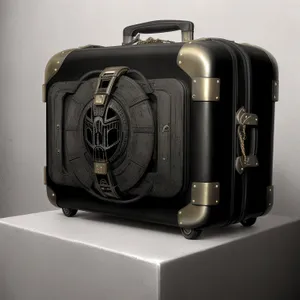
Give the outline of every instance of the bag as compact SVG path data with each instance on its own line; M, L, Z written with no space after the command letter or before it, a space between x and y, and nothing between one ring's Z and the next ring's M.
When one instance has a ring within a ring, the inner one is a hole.
M258 47L217 38L193 39L194 24L187 21L162 20L133 25L123 29L123 46L105 47L92 45L60 52L50 59L45 70L44 98L47 112L47 166L44 171L48 197L52 204L62 208L65 216L74 216L78 210L95 211L131 219L179 227L186 238L191 239L197 238L204 228L215 226L224 226L240 222L245 226L253 226L257 217L267 214L273 205L272 171L273 165L274 106L278 98L278 70L276 61L270 53ZM181 29L183 41L178 43L150 38L145 41L140 40L139 34L165 32Z

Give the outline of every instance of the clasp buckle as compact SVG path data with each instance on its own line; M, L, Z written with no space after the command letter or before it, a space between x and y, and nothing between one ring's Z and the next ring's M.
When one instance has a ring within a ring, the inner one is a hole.
M104 69L99 76L94 97L94 105L101 106L105 105L106 102L111 93L113 87L117 78L128 71L128 67L110 67L105 69Z

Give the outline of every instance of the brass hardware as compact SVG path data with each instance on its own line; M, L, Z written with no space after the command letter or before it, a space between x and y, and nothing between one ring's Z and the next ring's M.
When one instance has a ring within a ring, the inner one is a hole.
M177 63L180 68L191 78L192 82L192 99L195 101L220 101L220 79L214 77L214 67L213 69L215 57L209 48L202 46L201 42L192 42L190 41L182 46L178 54L177 59Z
M96 105L103 105L105 104L106 96L107 95L95 95L94 102Z
M128 67L120 66L122 67L109 67L103 70L100 75L98 79L98 80L94 97L94 105L104 105L108 96L109 96L116 81L120 76L128 71Z
M215 58L213 54L210 49L201 45L201 43L197 43L187 42L189 43L184 43L179 52L177 58L177 62L182 61L179 67L193 79L199 77L204 77L208 78L213 77L213 72L214 68L213 67Z
M107 163L105 162L98 163L100 162L94 162L94 173L97 174L106 175L107 173Z
M51 204L57 207L58 207L57 202L57 198L55 193L48 185L46 189L47 191L47 195L49 200Z
M195 77L192 81L192 97L194 101L219 101L220 99L220 79L218 78L214 78Z
M50 80L58 71L62 65L67 56L73 51L76 49L74 48L72 49L70 49L62 51L58 53L51 57L46 66L45 70L44 83L47 84Z
M246 111L244 107L242 107L237 111L236 115L236 119L238 123L238 124L243 125L254 125L252 126L258 125L258 117L256 114L248 113Z
M190 204L188 204L188 205L182 208L178 214L177 218L179 226L183 228L196 228L202 226L206 224L209 216L209 212L211 208L208 206L201 206Z
M192 185L192 189L191 193L192 203L196 205L215 205L219 204L219 186L220 186L218 182L209 182L211 183L205 182L193 182Z
M254 155L250 155L245 157L244 156L240 156L236 158L236 169L239 174L242 174L245 168L248 167L258 167L259 165L257 157Z
M274 102L277 102L279 99L278 100L279 96L279 85L278 81L275 81L275 79L272 83L272 98Z

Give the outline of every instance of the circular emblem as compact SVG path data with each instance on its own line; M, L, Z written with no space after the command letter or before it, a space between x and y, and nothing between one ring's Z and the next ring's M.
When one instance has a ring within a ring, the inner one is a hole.
M112 162L120 156L125 149L128 138L128 123L124 112L121 106L115 101L111 99L104 113L100 116L94 116L92 104L91 103L84 118L84 138L87 149L93 157L93 161L109 160L107 161ZM103 107L99 108L103 110Z

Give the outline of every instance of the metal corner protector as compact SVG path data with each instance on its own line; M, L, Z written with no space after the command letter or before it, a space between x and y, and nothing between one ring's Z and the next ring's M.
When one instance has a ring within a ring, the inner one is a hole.
M195 101L220 101L220 85L221 83L220 78L215 78L213 75L214 57L212 53L209 48L205 47L197 40L184 43L179 52L177 58L177 65L191 78L192 82L192 99Z
M50 203L54 206L58 207L57 202L57 197L54 191L48 186L46 187L47 193L47 195Z
M58 71L61 67L63 63L66 58L72 51L76 50L76 48L72 48L72 49L63 50L63 51L57 53L50 58L47 64L45 69L44 80L44 84L47 84L50 80Z

